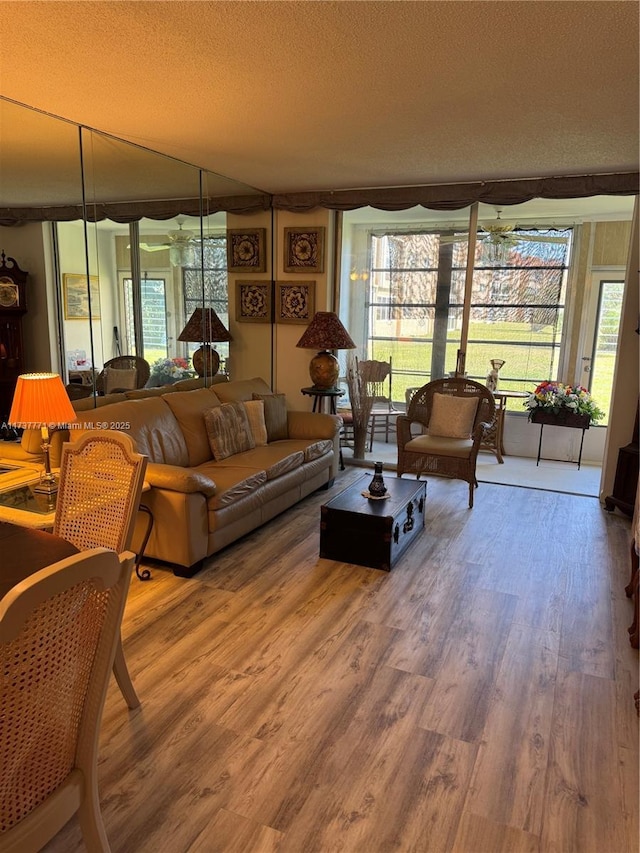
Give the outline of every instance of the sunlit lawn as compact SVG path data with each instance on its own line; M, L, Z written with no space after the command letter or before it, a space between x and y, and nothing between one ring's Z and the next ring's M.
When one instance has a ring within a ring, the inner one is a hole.
M556 369L551 363L552 349L544 344L552 344L552 326L533 330L529 323L512 323L470 324L468 348L465 367L468 376L484 383L487 374L491 368L491 359L501 359L505 362L500 371L500 386L510 390L532 391L538 382L555 375ZM393 361L393 397L395 402L404 402L406 389L422 385L430 380L432 344L404 338L391 341L375 341L371 357L387 361L390 354ZM607 413L612 384L615 359L615 353L598 353L594 367L592 393L600 408ZM448 338L445 367L447 371L455 370L459 339ZM514 411L523 411L522 401L510 400L507 407ZM499 342L519 340L526 344L533 342L544 346L519 346ZM474 339L483 341L494 340L499 343L473 343Z

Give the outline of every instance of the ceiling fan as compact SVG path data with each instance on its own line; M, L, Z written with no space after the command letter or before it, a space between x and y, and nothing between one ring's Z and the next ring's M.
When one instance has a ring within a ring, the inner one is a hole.
M517 222L506 222L501 219L502 210L496 208L497 219L478 223L478 231L477 242L482 243L498 252L502 250L503 252L523 241L535 242L539 243L543 242L559 244L568 243L568 237L560 235L556 236L545 234L527 234L516 231ZM467 242L467 235L443 235L440 239L441 243Z
M178 224L178 230L172 230L167 232L167 242L150 244L141 242L139 244L141 250L147 252L164 251L169 250L171 263L176 266L186 266L190 264L192 257L193 242L195 237L194 232L187 230L183 230L184 217L178 216L176 220Z

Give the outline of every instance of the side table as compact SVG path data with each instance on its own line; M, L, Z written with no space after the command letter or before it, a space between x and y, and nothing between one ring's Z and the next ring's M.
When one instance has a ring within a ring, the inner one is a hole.
M322 412L324 407L324 401L328 399L328 413L332 414L336 414L336 402L338 398L344 396L345 392L338 388L325 389L312 386L301 389L301 394L314 397L312 412Z
M506 404L509 399L524 399L529 396L527 392L503 390L504 391L496 390L493 394L496 401L496 416L494 424L485 436L479 449L489 450L495 453L499 464L504 464L503 455L506 455L503 442L504 432L504 424L506 409Z

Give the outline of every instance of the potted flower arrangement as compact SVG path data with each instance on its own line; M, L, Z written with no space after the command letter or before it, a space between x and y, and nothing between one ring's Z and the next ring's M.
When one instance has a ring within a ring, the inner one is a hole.
M528 395L523 404L529 411L529 420L535 423L561 425L587 429L591 423L595 423L604 417L604 413L596 404L588 390L582 386L578 385L573 386L551 381L544 381L538 385L534 391Z
M163 385L172 384L183 379L192 378L195 374L189 365L189 359L177 357L175 358L161 358L157 360L151 365L150 378L147 387L158 387Z

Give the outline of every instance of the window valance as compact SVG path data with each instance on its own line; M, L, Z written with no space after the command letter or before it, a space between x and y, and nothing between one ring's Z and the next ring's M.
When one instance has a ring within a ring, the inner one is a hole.
M600 195L637 195L640 188L640 172L629 172L510 180L369 189L281 194L273 195L273 208L295 212L305 212L317 207L344 211L369 206L377 209L391 211L407 209L418 205L435 210L457 210L478 202L496 205L509 205L523 203L536 198L559 199L579 198Z
M143 218L165 220L181 214L197 217L221 211L248 214L275 208L294 212L304 212L317 208L346 211L368 206L382 210L394 211L419 206L436 210L457 210L478 202L495 205L519 204L537 198L560 199L579 198L600 195L637 195L640 191L640 172L566 176L512 180L316 192L306 192L271 195L264 193L208 198L201 204L198 198L94 204L87 205L87 221L109 220L124 223L136 221ZM9 226L30 222L83 220L82 204L52 206L0 208L0 225Z
M244 195L208 198L203 200L202 205L199 198L173 199L155 201L91 204L86 204L86 220L92 222L106 219L117 222L127 223L146 218L156 220L166 220L180 214L198 217L222 211L244 214L267 210L271 208L271 196L267 194L248 194ZM30 222L43 222L83 220L82 204L29 207L0 208L0 225L7 226Z

